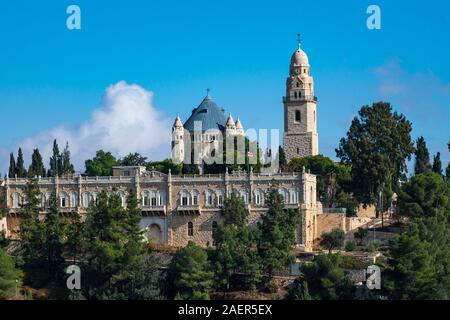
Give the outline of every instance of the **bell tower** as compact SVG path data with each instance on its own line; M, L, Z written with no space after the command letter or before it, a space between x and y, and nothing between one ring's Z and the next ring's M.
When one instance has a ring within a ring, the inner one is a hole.
M283 99L284 109L284 120L285 124L284 133L284 150L288 161L294 158L318 155L317 111L317 99L314 94L314 81L311 72L308 57L305 52L301 49L300 36L298 34L298 48L293 54L291 59L289 76L286 83L286 95Z

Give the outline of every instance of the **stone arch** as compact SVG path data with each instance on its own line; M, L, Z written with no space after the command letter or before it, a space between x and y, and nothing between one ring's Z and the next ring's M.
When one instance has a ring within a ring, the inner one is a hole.
M163 242L163 233L161 228L158 224L154 223L147 227L146 236L147 240L152 243L158 244L162 244Z

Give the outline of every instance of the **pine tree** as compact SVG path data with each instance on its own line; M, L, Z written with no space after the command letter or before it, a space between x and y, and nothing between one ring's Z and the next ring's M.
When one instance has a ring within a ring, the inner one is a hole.
M216 247L216 251L214 257L214 265L216 277L216 281L219 287L228 291L230 288L230 280L233 274L239 272L245 275L245 281L250 289L255 289L256 285L260 282L261 276L260 264L255 247L256 240L254 234L248 225L248 216L249 214L241 197L232 192L230 197L225 200L222 215L224 219L223 223L219 225L213 235L214 240Z
M60 216L56 194L52 193L50 197L50 206L49 211L44 222L44 236L45 236L43 248L43 253L45 257L45 264L46 262L49 278L54 280L58 280L63 271L64 258L63 257L63 225Z
M41 154L40 155L39 149L34 149L32 156L32 161L28 171L28 177L32 178L35 177L45 177L46 173L46 172Z
M12 298L19 298L15 296L18 289L20 289L22 281L21 282L22 274L16 267L13 260L11 256L9 256L7 252L0 247L0 300L4 300Z
M446 169L446 180L449 181L450 181L450 161Z
M10 178L14 178L16 174L17 170L16 167L16 163L15 158L13 153L11 153L10 156L10 161L8 177Z
M55 138L53 145L53 154L51 158L50 159L50 167L49 176L56 177L56 176L60 176L62 171L62 159L56 139Z
M71 162L71 155L68 142L67 142L64 150L61 156L61 164L62 162L61 170L61 174L64 175L73 175L75 171L74 168L74 167Z
M438 152L434 158L433 165L433 169L432 167L433 172L438 173L440 175L442 175L442 162L440 158L440 152Z
M422 136L417 139L416 145L415 158L416 158L414 170L415 170L415 175L421 174L422 173L426 173L430 172L432 168L430 162L430 156L426 144L425 140Z
M16 173L18 178L25 178L27 177L27 173L24 164L24 160L23 153L21 148L19 148L18 153L16 168Z
M180 298L188 300L209 300L209 291L211 290L213 282L213 272L208 271L210 268L206 251L194 243L190 241L187 246L176 254L170 267L170 273L172 273L174 277L174 283L173 285Z
M43 250L42 252L43 244L43 240L42 224L39 219L40 207L41 203L39 186L37 180L33 178L29 180L26 186L24 204L21 210L22 220L20 225L21 251L23 260L26 266L31 268L38 267L42 264Z
M72 212L69 217L68 221L65 225L66 228L65 233L67 238L64 244L64 250L73 263L75 264L82 254L82 249L84 246L84 228L85 224L82 221L80 214L76 212Z
M272 188L268 193L266 200L268 211L262 216L261 221L258 225L259 230L258 251L262 261L263 266L269 277L271 279L275 271L282 269L295 261L292 249L295 244L295 234L299 221L298 212L293 210L285 210L284 201L283 197L277 190Z

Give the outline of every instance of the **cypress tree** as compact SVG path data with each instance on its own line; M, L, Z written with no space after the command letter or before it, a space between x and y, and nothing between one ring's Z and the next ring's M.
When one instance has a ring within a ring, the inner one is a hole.
M438 152L434 158L433 165L433 169L432 167L433 172L438 173L440 175L442 175L442 162L440 158L440 152Z
M299 222L298 211L292 210L285 210L284 200L277 190L271 189L268 193L266 200L268 211L261 217L261 221L258 225L260 235L258 241L258 251L262 261L264 268L271 280L275 270L280 270L296 260L291 250L295 244L295 231Z
M11 153L10 156L10 161L8 177L10 178L14 178L16 174L17 170L16 167L16 163L15 158L13 153Z
M64 263L64 260L62 256L63 248L63 228L58 207L58 201L56 196L53 192L50 197L50 207L44 223L44 237L45 235L43 252L47 266L47 268L49 277L57 281L62 273L62 267Z
M37 180L33 178L29 180L26 186L24 204L21 211L22 219L20 226L21 246L22 257L26 266L33 268L41 265L42 261L43 235L42 225L39 219L40 207L41 201L40 196L40 192Z
M19 148L18 153L16 168L16 171L17 177L21 178L25 178L27 177L27 173L25 168L24 163L23 153L21 148Z
M45 177L46 173L46 172L41 154L40 155L39 149L34 149L32 156L32 161L28 171L28 177L32 178L35 177Z
M62 175L71 175L75 173L74 167L71 163L71 155L68 142L67 142L64 150L61 156L61 161L62 165L61 172Z
M423 136L419 137L416 144L417 144L415 155L416 160L415 165L415 175L417 175L423 173L427 173L431 171L432 169L430 162L430 157L429 152L426 146L426 143L423 137L421 137Z
M56 138L53 143L53 154L51 158L50 159L50 176L54 177L59 176L61 175L62 167L62 159L57 142Z

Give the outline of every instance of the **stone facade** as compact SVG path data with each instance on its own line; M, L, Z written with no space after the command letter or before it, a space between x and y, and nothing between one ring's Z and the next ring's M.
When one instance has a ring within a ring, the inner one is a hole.
M316 176L307 173L269 175L237 172L232 174L178 176L151 171L138 167L116 167L112 177L84 177L80 176L67 178L39 178L42 202L41 218L44 218L49 206L48 200L52 192L57 193L61 214L68 214L75 211L84 216L88 213L89 207L102 190L120 193L124 207L130 190L135 190L138 194L142 213L141 226L146 239L156 243L176 247L183 247L191 240L205 247L213 247L213 230L215 225L221 222L221 209L225 196L234 191L244 199L250 214L250 224L256 224L267 209L264 203L265 193L269 188L276 187L285 199L286 207L290 209L297 209L301 218L301 222L297 234L297 244L299 248L308 251L312 250L312 245L315 235L315 223L317 211L316 188ZM23 201L27 179L8 179L2 183L1 189L6 196L9 212L6 225L9 236L14 236L18 228L20 219L20 207Z

